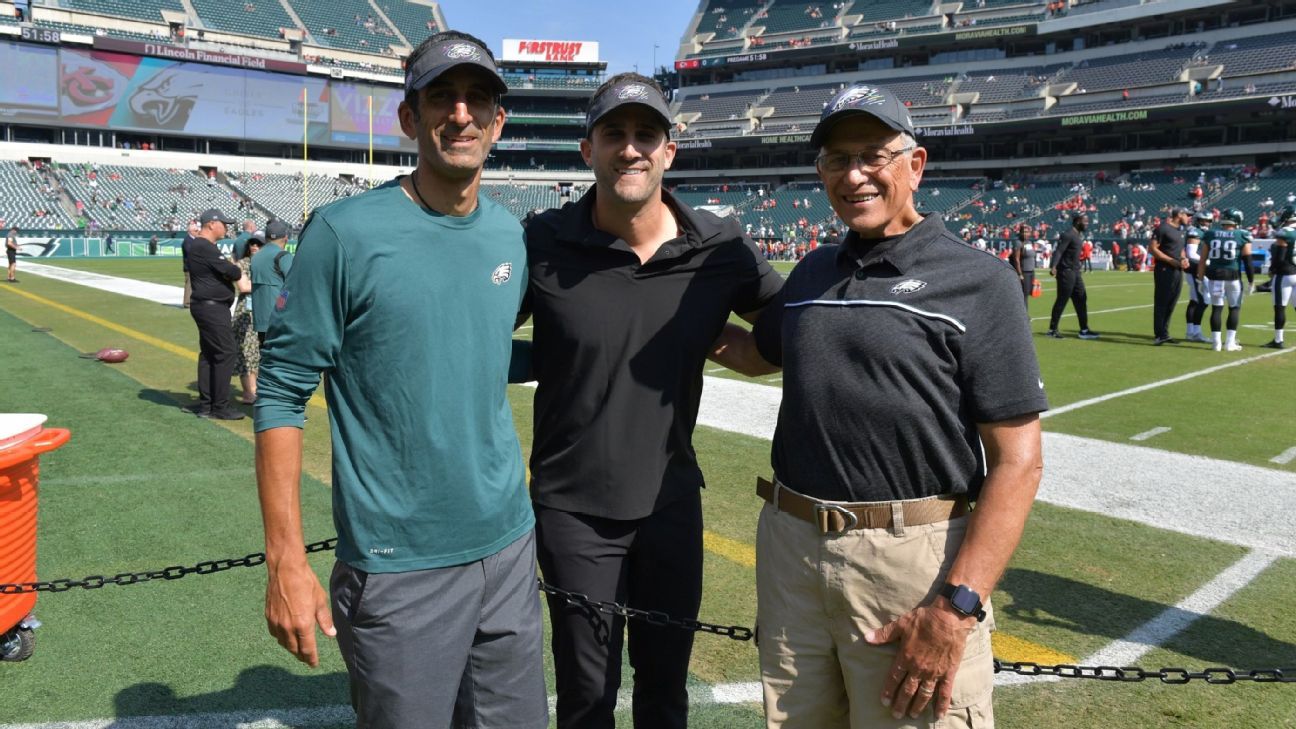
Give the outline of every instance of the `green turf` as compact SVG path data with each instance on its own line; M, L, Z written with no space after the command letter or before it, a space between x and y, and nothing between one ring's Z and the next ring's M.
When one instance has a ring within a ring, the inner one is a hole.
M44 459L40 570L42 578L160 567L260 550L261 538L252 474L250 423L212 423L181 414L175 406L191 400L194 360L105 330L98 324L0 289L0 371L22 374L21 385L0 389L0 411L40 411L75 431L72 443ZM0 665L0 723L240 710L251 708L334 706L345 702L346 691L336 648L326 648L323 670L302 669L267 636L261 617L264 571L250 569L168 583L42 596L37 611L44 621L35 658L24 664ZM1026 537L995 599L1001 632L1082 658L1186 596L1241 555L1243 549L1040 503L1033 513ZM1280 726L1294 713L1288 687L1109 687L1072 683L1000 690L999 726ZM1227 438L1198 445L1195 402L1220 405L1245 399L1248 383L1281 379L1288 359L1281 357L1050 419L1048 428L1119 441L1155 425L1174 425L1174 432L1146 444L1263 464L1262 452L1249 444L1284 430L1262 413L1233 420ZM1199 668L1211 662L1291 664L1293 627L1280 608L1296 590L1296 567L1284 559L1209 618L1146 660ZM1053 403L1073 402L1238 356L1156 349L1110 335L1100 342L1038 340ZM754 478L768 473L768 442L700 427L694 441L709 485L703 501L708 530L750 546L759 503L752 493ZM191 351L197 348L192 321L184 310L26 276L21 289L115 322ZM708 553L702 619L749 626L754 618L753 569ZM313 410L307 433L306 523L309 539L329 535L327 417ZM691 671L699 684L756 681L755 653L750 645L700 634ZM691 726L720 729L762 726L756 706L695 707ZM1132 274L1107 274L1112 288L1095 288L1090 298L1113 297L1094 309L1149 300L1151 284ZM74 354L117 343L126 343L133 357L116 367L78 359ZM524 451L530 444L530 388L511 387L510 394ZM1150 308L1095 316L1093 327L1115 333L1121 316L1131 332L1148 323ZM139 272L174 284L173 261L98 261ZM1107 366L1119 366L1119 384L1099 376ZM331 561L325 554L313 562L322 575ZM1153 422L1152 413L1173 415L1173 422ZM31 325L52 326L50 334L31 333Z

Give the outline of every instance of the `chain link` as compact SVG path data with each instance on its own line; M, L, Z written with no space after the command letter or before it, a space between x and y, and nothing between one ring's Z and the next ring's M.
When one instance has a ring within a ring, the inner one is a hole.
M1046 676L1128 683L1137 683L1154 678L1164 684L1181 685L1200 680L1213 685L1229 685L1241 682L1268 683L1296 683L1296 667L1242 671L1223 667L1210 667L1198 672L1173 667L1150 671L1139 667L1056 665L1044 665L1027 661L1004 661L994 658L994 671L1033 677ZM59 593L77 589L96 590L109 585L126 586L159 580L172 581L194 574L209 575L241 567L255 567L266 563L265 553L253 553L244 557L204 561L191 566L176 565L157 570L119 573L113 576L91 575L80 580L62 579L32 582L0 584L0 595L9 595L46 592ZM611 601L596 601L584 594L568 591L537 580L539 589L572 605L623 618L643 621L653 625L713 634L739 641L752 641L754 631L746 626L713 624L689 618L674 618L664 612L638 609ZM336 537L305 545L305 553L332 552L338 541Z
M1164 684L1181 685L1199 680L1213 685L1229 685L1241 682L1270 683L1296 683L1296 668L1256 669L1245 671L1221 667L1210 667L1196 673L1182 668L1162 668L1158 670L1147 670L1137 667L1095 666L1079 666L1067 664L1043 665L1027 661L1012 662L994 659L995 673L1011 673L1030 677L1046 676L1088 679L1112 682L1136 683L1151 679L1159 681Z
M561 599L570 605L591 609L601 613L636 620L641 620L653 625L664 627L673 627L694 632L704 632L722 636L739 641L751 641L754 635L753 630L744 626L728 626L708 623L689 618L679 619L660 611L651 611L634 608L614 602L593 600L584 594L569 591L538 581L540 590L545 593Z
M22 583L0 584L0 595L8 595L45 592L58 593L76 589L98 590L108 585L126 586L159 580L169 581L180 579L192 574L205 575L218 573L241 567L254 567L264 564L266 558L264 553L254 553L241 558L224 559L204 561L192 566L177 565L151 571L119 573L113 576L92 575L79 580L63 579ZM307 545L305 551L311 553L334 550L337 539L331 538Z

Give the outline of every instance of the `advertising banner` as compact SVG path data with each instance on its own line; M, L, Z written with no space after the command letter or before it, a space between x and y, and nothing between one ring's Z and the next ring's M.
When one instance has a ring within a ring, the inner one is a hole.
M598 63L598 43L590 41L565 41L514 39L504 39L502 60L507 61L551 63Z

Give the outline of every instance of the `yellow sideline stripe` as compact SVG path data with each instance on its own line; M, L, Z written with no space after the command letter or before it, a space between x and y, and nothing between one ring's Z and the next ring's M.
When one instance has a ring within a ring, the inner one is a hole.
M1026 661L1049 665L1058 664L1075 665L1076 658L1035 643L1000 632L993 632L991 636L993 655L1000 660L1013 662Z
M20 296L107 329L119 333L193 362L198 362L198 353L170 342L61 303L24 290L9 286L0 289ZM325 400L317 393L312 396L309 404L326 410Z
M706 550L731 561L741 566L751 568L755 566L755 554L754 547L748 544L722 536L710 531L703 531L703 545Z

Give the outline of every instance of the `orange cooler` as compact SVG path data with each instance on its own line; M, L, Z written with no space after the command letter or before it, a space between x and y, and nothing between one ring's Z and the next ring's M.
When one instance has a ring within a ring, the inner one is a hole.
M29 582L36 581L37 492L39 471L39 455L62 446L71 437L67 429L47 429L43 427L47 416L36 414L0 414L0 584ZM0 595L0 641L11 630L22 625L31 612L36 600L36 593Z

